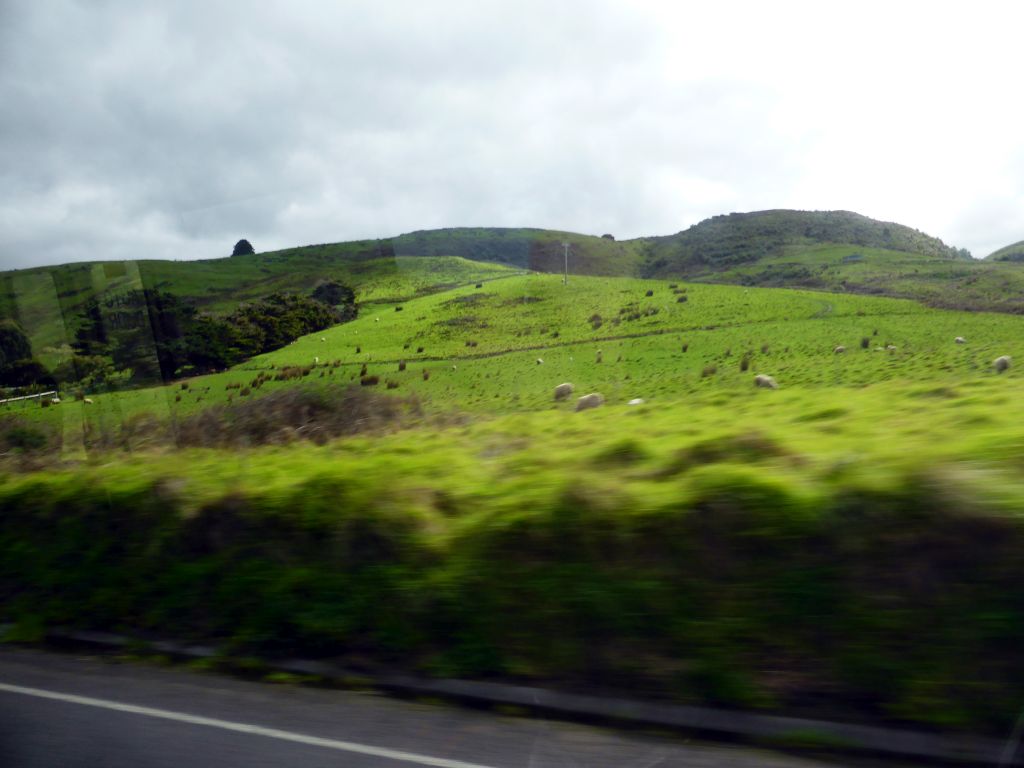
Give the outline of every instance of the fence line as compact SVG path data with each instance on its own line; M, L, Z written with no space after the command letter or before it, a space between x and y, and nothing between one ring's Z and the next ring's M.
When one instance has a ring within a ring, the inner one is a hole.
M17 401L34 398L39 398L50 395L57 395L57 391L49 391L40 393L4 399L0 399L0 404L4 404Z

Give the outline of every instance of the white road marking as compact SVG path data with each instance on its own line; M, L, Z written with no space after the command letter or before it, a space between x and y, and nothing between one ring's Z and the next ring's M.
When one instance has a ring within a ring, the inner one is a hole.
M277 729L159 709L5 683L0 682L0 691L65 702L214 728L241 733L249 734L352 753L356 753L437 768L493 768L485 765L449 759L432 757L404 751L339 740L318 737Z

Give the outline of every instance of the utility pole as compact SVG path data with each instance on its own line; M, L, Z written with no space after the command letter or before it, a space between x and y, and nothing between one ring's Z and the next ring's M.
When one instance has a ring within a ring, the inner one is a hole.
M565 270L564 274L563 285L567 285L568 267L568 256L569 242L563 242L562 244L565 250L564 252L565 256Z

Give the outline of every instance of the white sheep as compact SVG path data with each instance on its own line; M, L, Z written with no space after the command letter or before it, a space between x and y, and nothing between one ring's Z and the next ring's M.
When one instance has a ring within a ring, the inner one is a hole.
M55 397L51 398L50 403L55 405L60 403L61 402L60 398L55 396Z
M630 400L627 404L631 406L640 405L644 404L645 400L641 398L635 398Z
M841 354L846 352L846 350L845 346L839 345L841 346L836 346L834 349L834 354Z
M325 342L327 341L326 337L321 337L320 340L321 342Z
M538 365L542 365L544 362L542 358L537 358L536 360L536 364Z
M759 374L754 377L754 382L756 387L760 388L777 389L778 387L777 383L772 376L761 374Z
M897 350L897 347L894 345L887 345L885 349L887 350L885 351L893 352Z
M997 358L993 361L993 366L997 373L1002 373L1010 368L1012 360L1010 356L1004 355Z
M574 384L566 382L555 387L554 394L554 399L557 401L565 400L571 395L574 390Z
M961 336L957 336L954 340L956 344L963 344L967 343L965 338Z
M83 401L84 404L89 404L89 405L93 404L93 400L90 398L84 398Z
M319 358L318 356L314 356L314 359L313 357L314 364L319 364Z
M575 408L576 412L599 407L604 403L604 399L602 395L598 393L592 393L579 397Z

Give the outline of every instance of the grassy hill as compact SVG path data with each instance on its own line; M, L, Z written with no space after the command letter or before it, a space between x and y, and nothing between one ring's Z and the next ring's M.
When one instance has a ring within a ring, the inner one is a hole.
M569 272L573 274L609 276L635 276L641 268L645 239L617 242L611 237L600 237L567 232L525 228L519 229L497 228L454 228L410 233L391 240L396 254L422 256L454 255L466 258L506 264L534 271L558 273L564 271L565 261L564 243L569 243Z
M776 211L714 217L675 235L627 240L537 229L461 228L413 232L387 240L312 245L246 256L200 261L151 261L81 263L8 272L0 275L0 316L17 318L29 332L38 355L48 363L63 356L86 300L135 288L156 288L181 296L208 313L229 313L241 302L282 290L307 292L324 280L337 280L355 286L359 301L398 301L516 269L560 273L564 267L564 243L569 243L569 272L578 275L672 277L696 281L772 287L795 287L907 297L950 308L1016 312L1024 311L1024 269L1006 259L970 260L964 253L914 229L845 212Z
M1004 247L988 255L985 260L993 261L1018 262L1024 261L1024 241L1020 241Z
M735 213L713 217L672 236L649 238L644 271L647 276L679 275L724 270L739 265L782 255L785 250L829 244L841 244L864 248L875 248L947 259L969 259L969 254L945 245L942 241L900 224L877 221L855 213L843 211L813 211L770 210L750 213Z
M771 287L802 287L833 292L850 292L916 299L935 307L1014 313L1024 312L1024 271L1014 261L1012 246L985 260L973 260L966 251L945 245L942 241L896 223L876 221L851 212L812 212L777 210L713 217L673 236L647 239L644 246L645 260L642 273L649 276L674 277L695 281Z
M1004 354L1023 356L1024 318L1009 315L938 311L905 300L782 289L747 288L624 278L571 277L567 286L555 275L531 274L496 278L399 303L366 304L358 320L305 337L280 350L253 358L228 372L191 379L183 391L178 385L96 395L92 406L69 403L59 414L27 404L19 410L61 422L72 431L77 418L96 423L87 428L95 432L145 413L176 419L214 405L240 401L301 384L357 383L365 375L378 377L381 390L390 382L396 395L415 395L429 412L499 413L550 409L552 388L563 381L573 382L580 391L601 391L612 404L638 397L656 401L671 401L713 391L748 392L754 373L771 373L785 386L818 389L867 386L888 380L954 381L987 374L992 358ZM300 379L275 379L285 368L308 369ZM271 378L253 390L250 385L259 375ZM969 345L954 345L955 336L966 336ZM845 355L832 352L839 345L847 347Z
M358 301L396 301L493 277L516 274L510 267L452 257L380 257L368 246L351 243L221 259L182 262L156 261L82 263L9 272L0 276L0 316L16 318L29 334L35 355L49 365L71 353L67 346L73 338L79 315L90 298L111 296L131 289L156 288L190 300L205 312L228 313L244 301L257 299L279 290L308 293L321 281L335 280L354 287Z
M346 656L424 673L539 682L583 691L594 685L680 701L1004 733L1016 717L1024 678L1022 590L1024 415L1017 367L997 375L991 359L1005 353L1024 360L1024 316L939 310L893 298L633 278L513 274L503 270L482 281L393 302L395 291L380 291L357 318L220 373L150 389L91 395L92 402L4 405L3 419L62 432L61 456L0 474L1 619L29 638L47 625L130 628L229 645L234 653ZM301 393L340 403L374 426L367 433L321 440L312 397L285 411L275 399ZM191 439L242 416L255 426L228 447L196 448ZM574 412L575 395L595 391L607 398L597 411ZM552 389L566 380L577 386L573 399L556 403ZM757 372L775 376L778 390L754 388ZM404 415L390 421L388 401Z
M987 260L940 259L926 255L850 245L821 244L788 246L776 255L718 270L699 271L685 278L696 281L770 287L804 287L820 291L858 293L915 299L934 307L978 311L1024 313L1024 269L1019 264Z

